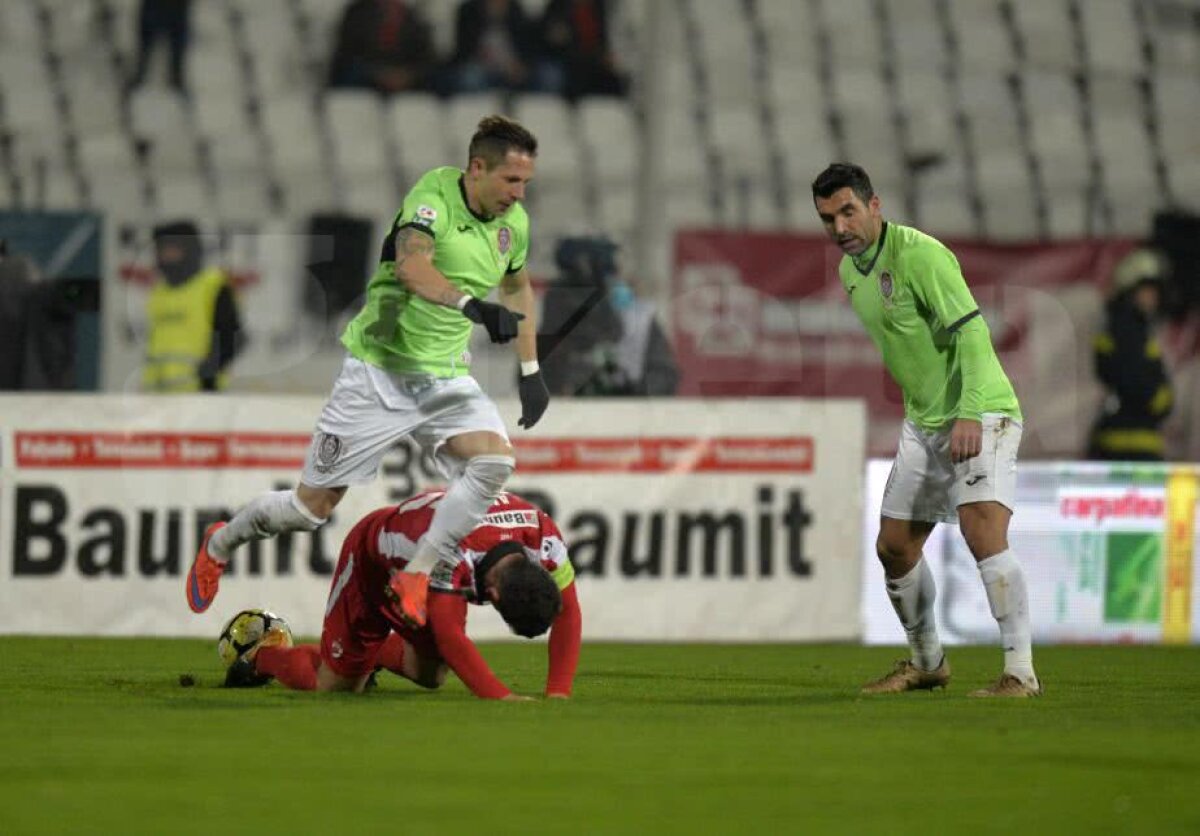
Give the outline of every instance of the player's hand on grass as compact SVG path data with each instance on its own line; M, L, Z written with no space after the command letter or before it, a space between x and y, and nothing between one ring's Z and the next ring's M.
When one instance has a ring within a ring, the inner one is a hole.
M556 700L566 700L570 699L570 695L563 693L548 693L545 695L547 699Z
M470 299L462 308L463 315L473 322L484 325L492 342L500 344L507 343L517 336L520 321L524 319L524 315L510 310L502 305L474 299Z
M504 701L534 701L534 698L529 696L511 693L501 698Z
M981 452L982 440L982 429L980 421L969 419L961 418L956 420L951 431L950 444L951 462L958 463L966 461L976 456Z
M532 428L540 419L547 409L550 397L545 381L540 370L528 375L521 375L519 382L519 395L522 406L522 415L517 424L526 429Z

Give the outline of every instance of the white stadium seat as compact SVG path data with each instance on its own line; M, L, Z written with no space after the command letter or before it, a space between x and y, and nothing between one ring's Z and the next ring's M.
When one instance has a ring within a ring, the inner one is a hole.
M388 103L387 121L398 146L405 182L410 184L425 172L433 168L448 165L465 166L466 146L464 139L461 148L449 149L447 141L443 103L436 97L430 94L409 93L391 97Z
M385 154L385 136L380 97L371 92L334 90L325 99L327 120L333 136L333 153L342 171L348 173L368 173L380 176L388 166Z

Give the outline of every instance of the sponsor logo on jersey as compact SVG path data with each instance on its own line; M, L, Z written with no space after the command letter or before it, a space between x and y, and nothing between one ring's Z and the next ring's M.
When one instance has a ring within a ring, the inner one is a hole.
M538 527L538 522L537 512L532 510L496 512L485 515L483 524L501 528Z
M511 246L511 233L508 227L501 226L497 233L497 241L499 252L503 255L507 254Z

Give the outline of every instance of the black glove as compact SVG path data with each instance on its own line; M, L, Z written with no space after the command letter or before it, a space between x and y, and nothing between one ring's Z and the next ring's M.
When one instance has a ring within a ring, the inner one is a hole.
M550 395L540 370L528 375L522 375L519 380L519 395L522 406L522 415L517 424L527 429L532 428L541 418L548 406Z
M507 343L518 335L518 322L524 319L524 315L512 311L501 305L471 298L462 309L463 315L471 321L484 325L492 342L499 344Z

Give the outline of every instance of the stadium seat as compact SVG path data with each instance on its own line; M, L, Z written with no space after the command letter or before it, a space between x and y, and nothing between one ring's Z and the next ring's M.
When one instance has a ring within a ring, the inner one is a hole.
M49 77L45 69L40 52L27 49L22 46L5 45L0 51L0 95L2 102L0 109L0 126L12 129L29 130L44 135L56 134L59 124L59 116L53 96Z
M919 215L918 222L922 229L937 237L958 237L974 235L977 231L970 209L965 186L966 176L961 155L950 154L938 165L927 170L918 176L916 190Z
M201 220L213 218L214 214L213 202L203 179L198 172L177 170L165 173L157 178L157 212L164 217L187 217Z
M237 56L232 47L231 40L225 39L198 42L188 55L186 75L191 90L199 94L210 92L214 95L241 98L245 90Z
M1093 72L1104 73L1114 73L1127 77L1143 72L1146 68L1142 56L1132 3L1127 0L1090 0L1079 4L1087 47L1088 61Z
M268 97L264 100L263 122L272 159L277 166L287 168L316 169L322 165L321 138L312 96L303 92L294 92Z
M1143 103L1139 89L1132 79L1098 74L1094 79L1092 90L1097 145L1103 166L1103 175L1113 209L1116 234L1140 236L1149 232L1153 211L1161 206L1163 197L1155 187L1155 178L1149 140L1143 116Z
M1030 117L1030 130L1033 149L1039 161L1050 213L1051 231L1057 234L1059 229L1073 230L1078 226L1081 213L1073 202L1085 193L1089 179L1087 143L1084 133L1078 94L1071 80L1060 72L1037 71L1025 73L1024 89Z
M134 93L130 100L131 130L136 138L150 142L151 157L161 165L190 164L195 160L196 150L191 117L181 97L167 90L145 87Z
M559 178L578 181L582 159L574 111L561 96L544 94L527 94L516 97L513 103L513 115L538 138L537 173L539 178Z
M502 99L498 94L488 92L457 95L447 101L444 113L448 142L451 148L453 159L463 159L458 165L464 165L469 141L476 130L478 123L484 116L506 112L502 105Z
M934 0L907 0L902 5L889 4L889 15L898 73L901 79L908 73L942 73L945 67L946 55L944 32L937 17Z
M409 93L391 97L387 102L387 121L398 146L404 183L411 184L428 169L447 165L465 166L466 147L463 140L451 147L447 139L443 104L437 97L430 94Z
M709 89L709 106L715 110L730 106L745 106L757 100L763 91L759 90L753 75L754 62L751 50L750 30L742 4L730 3L695 3L699 39L696 45L699 58L704 63Z
M1196 117L1200 112L1200 82L1194 74L1186 74L1172 71L1158 74L1154 80L1156 93L1155 100L1163 145L1169 163L1175 164L1200 155L1200 138L1196 130Z
M296 49L295 36L287 0L255 0L238 6L243 12L243 35L253 63L257 93L266 96L288 89L292 89L303 83L302 69L308 56Z
M1028 64L1034 70L1046 70L1070 73L1079 67L1074 41L1075 35L1068 14L1066 1L1057 0L1053 2L1015 3L1011 4L1024 42Z
M625 101L609 98L585 98L578 104L580 137L590 158L592 168L600 178L600 188L604 188L611 179L631 178L637 176L639 135L631 106Z
M381 99L372 92L334 90L325 97L325 114L332 137L334 158L341 171L347 175L364 173L379 176L388 168L389 162L386 157Z
M110 66L99 66L93 63L78 67L72 66L64 68L64 81L69 101L73 128L85 136L115 132L121 130L121 109L120 80L115 77Z
M1008 72L1015 68L1015 57L1007 28L999 12L999 4L993 0L955 0L946 4L951 16L951 22L959 42L959 55L964 71L979 72Z

